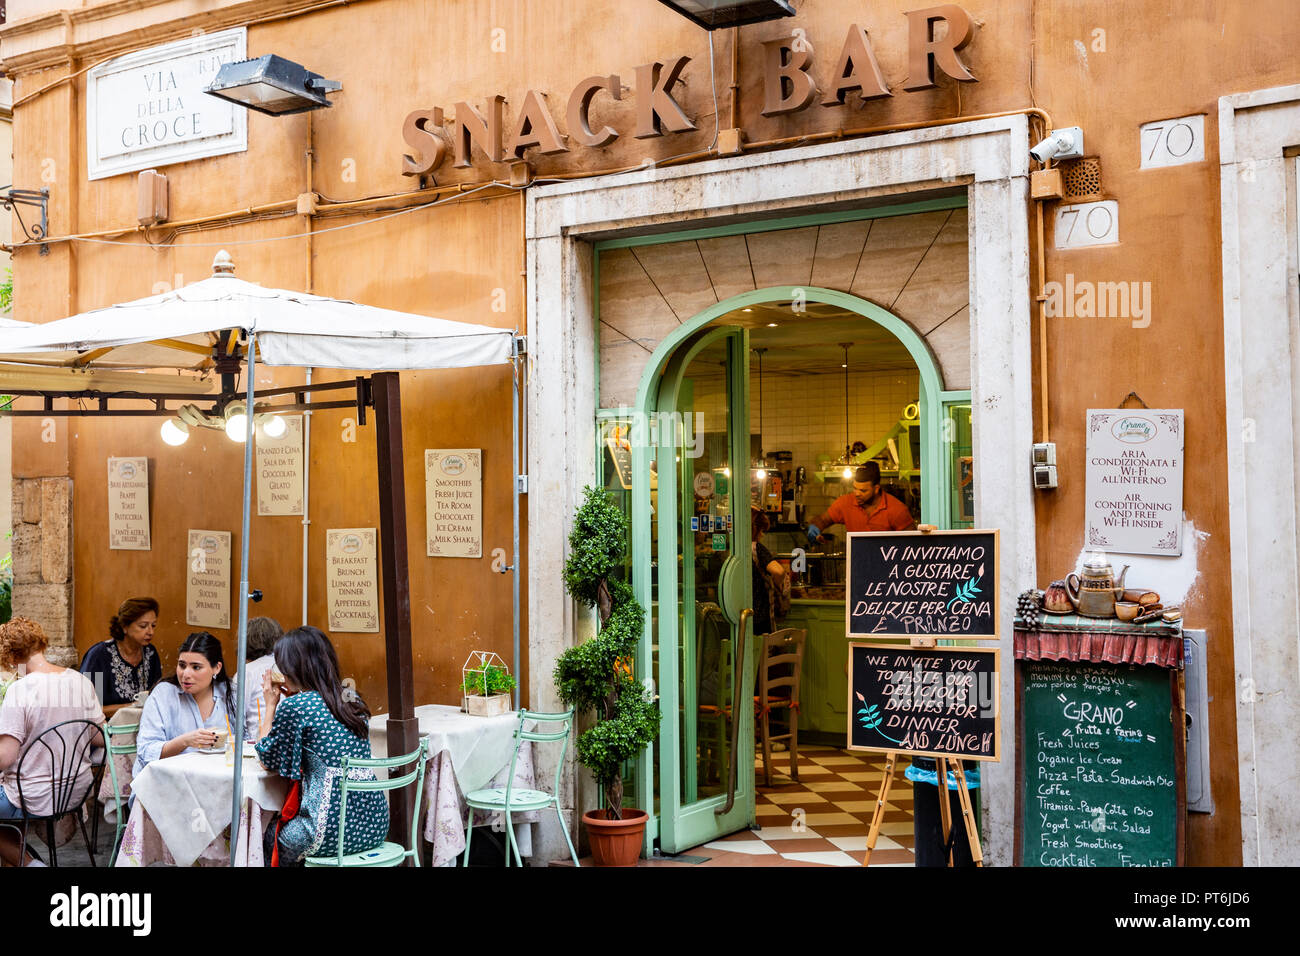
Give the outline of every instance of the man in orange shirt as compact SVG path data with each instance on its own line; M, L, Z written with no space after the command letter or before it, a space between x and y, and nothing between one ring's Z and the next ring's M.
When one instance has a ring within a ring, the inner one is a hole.
M915 528L915 523L909 510L900 500L880 489L880 467L874 462L868 462L856 470L853 483L854 491L836 499L825 513L813 519L807 527L808 541L815 543L820 540L824 529L834 524L843 524L848 532L885 531L907 531Z

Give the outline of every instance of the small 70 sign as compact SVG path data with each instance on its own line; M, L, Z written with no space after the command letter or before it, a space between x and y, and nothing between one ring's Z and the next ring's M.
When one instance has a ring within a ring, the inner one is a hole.
M1059 206L1056 212L1054 224L1055 248L1064 249L1119 243L1118 217L1118 203L1112 199L1095 202Z

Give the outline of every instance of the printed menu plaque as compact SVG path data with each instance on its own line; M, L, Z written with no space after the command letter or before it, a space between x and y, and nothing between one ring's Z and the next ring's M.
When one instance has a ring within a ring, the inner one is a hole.
M256 441L257 509L258 515L303 515L303 416L283 416L286 432L278 439L268 437L259 430Z
M110 458L108 460L108 502L109 548L113 550L151 550L149 500L148 459L143 457L135 458Z
M427 526L427 555L443 557L482 557L481 529L482 509L482 454L480 449L438 449L425 451Z
M377 563L377 534L374 528L328 529L326 535L326 575L329 630L333 632L379 632L379 609Z
M1184 412L1180 409L1090 409L1087 415L1086 506L1088 546L1117 552L1176 556L1181 554L1184 433Z
M226 629L230 626L231 559L231 532L190 529L188 536L186 606L186 623L193 626Z

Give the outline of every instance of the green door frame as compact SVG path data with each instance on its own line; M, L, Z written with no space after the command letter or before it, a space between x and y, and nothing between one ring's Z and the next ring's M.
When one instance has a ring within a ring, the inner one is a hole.
M699 334L723 315L754 304L797 300L832 305L857 314L880 325L901 342L918 367L921 388L920 413L922 424L922 518L942 528L950 527L950 510L946 505L951 478L951 456L942 454L945 435L942 421L948 405L970 401L970 390L944 390L936 361L923 337L902 319L868 301L841 291L811 286L775 286L745 292L719 302L682 323L658 344L642 373L633 414L648 422L658 413L662 382L674 366L679 370L688 362L675 354L689 341L686 353L692 355L714 336ZM656 543L662 550L665 532L676 535L676 522L659 521L659 543L651 540L650 460L657 452L648 441L633 442L632 545L632 582L638 598L647 609L644 633L637 655L638 673L653 674L652 640L664 643L653 627L651 607L653 557ZM659 759L660 793L679 794L678 731L675 715L678 673L675 660L660 656L659 685L666 717L657 746ZM654 775L650 772L656 748L647 748L637 775L637 794L641 807L654 808ZM662 839L673 823L662 805L647 829L645 851L649 855L655 835ZM659 498L662 507L668 501L676 512L676 474L670 469L660 473ZM671 598L671 615L660 605L659 627L676 626L676 583L669 596L661 585L660 598ZM664 489L664 475L672 475L672 489ZM716 334L724 334L730 327L719 327ZM747 452L736 461L748 461Z

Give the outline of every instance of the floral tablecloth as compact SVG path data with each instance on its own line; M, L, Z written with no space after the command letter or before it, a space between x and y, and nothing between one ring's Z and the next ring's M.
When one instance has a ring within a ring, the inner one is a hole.
M109 768L105 766L101 779L98 794L98 799L103 808L104 819L111 824L116 824L116 803L114 795L113 780ZM124 801L130 798L134 762L136 758L134 754L119 754L113 758ZM120 708L108 721L109 726L138 725L142 714L142 707L129 706ZM131 738L124 736L114 738L115 744L124 744Z

